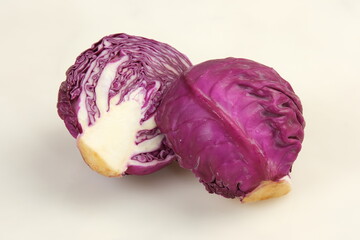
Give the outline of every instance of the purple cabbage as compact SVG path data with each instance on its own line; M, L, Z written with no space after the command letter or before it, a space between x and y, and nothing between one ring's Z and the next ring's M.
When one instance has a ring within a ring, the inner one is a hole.
M79 140L84 133L84 129L89 129L96 125L99 120L114 108L133 98L141 105L141 117L138 122L139 126L155 116L158 107L164 93L169 87L191 64L187 57L170 46L166 44L153 40L125 34L114 34L103 38L77 57L76 62L68 70L66 74L66 81L62 82L59 92L57 106L59 115L64 122L71 135ZM147 174L155 171L169 164L174 156L174 152L161 141L155 149L138 150L130 155L125 172L113 173L109 174L103 171L98 163L93 163L92 159L85 161L95 170L105 175L112 176L127 174ZM141 129L133 137L135 145L156 139L158 140L162 135L156 125L149 128ZM98 105L100 100L107 103L106 111L102 111ZM99 99L97 92L101 90L102 97L107 99ZM79 147L83 156L89 153ZM110 101L116 101L116 105L111 105ZM105 75L111 75L110 81ZM109 66L116 66L112 71ZM106 80L108 85L104 84Z
M300 150L304 135L304 128L305 124L302 114L302 107L299 99L295 94L290 84L271 68L250 60L234 58L211 60L192 67L184 73L180 80L173 84L165 95L159 108L155 119L158 126L165 135L169 145L179 157L179 164L184 168L192 170L209 192L219 194L227 198L244 198L265 184L279 182L290 173L292 166Z

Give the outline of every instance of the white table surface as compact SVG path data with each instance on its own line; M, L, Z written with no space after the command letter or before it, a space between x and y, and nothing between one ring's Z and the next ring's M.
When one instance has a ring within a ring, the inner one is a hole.
M34 0L26 1L0 0L0 78L0 117L0 167L0 240L38 239L88 239L110 240L129 239L287 239L360 239L360 92L360 0L252 1L163 1L159 0L149 1L92 1L46 1ZM120 179L109 179L92 172L83 162L72 138L57 115L56 110L57 93L60 82L64 80L66 70L74 61L77 55L103 36L118 32L142 36L168 43L189 56L194 64L210 59L232 56L252 59L274 68L291 83L302 102L307 123L303 148L293 168L293 191L285 197L253 204L244 204L207 193L204 188L191 173L174 165L148 176L131 176Z

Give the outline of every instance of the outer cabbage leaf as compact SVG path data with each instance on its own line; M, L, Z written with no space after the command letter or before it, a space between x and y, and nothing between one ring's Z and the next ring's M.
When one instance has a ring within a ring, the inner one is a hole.
M300 101L289 84L276 73L273 69L253 61L245 59L227 58L228 59L211 60L192 67L171 87L164 97L157 114L156 119L157 124L166 137L169 145L179 157L179 162L182 167L193 171L210 193L216 193L228 198L238 197L244 201L255 201L285 194L290 190L286 177L290 173L292 165L301 149L301 144L303 140L305 123L302 114L302 107Z

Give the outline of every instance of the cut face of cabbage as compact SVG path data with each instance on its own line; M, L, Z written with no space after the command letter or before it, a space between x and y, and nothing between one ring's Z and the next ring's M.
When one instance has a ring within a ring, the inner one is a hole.
M168 88L191 64L185 56L168 45L149 39L121 34L115 34L103 38L79 56L74 65L69 68L66 81L62 83L59 91L58 112L70 132L77 140L78 147L86 163L94 170L106 176L120 176L126 174L136 174L140 175L152 173L169 164L174 159L174 153L163 141L164 137L160 132L154 120L155 115L163 94Z
M89 125L87 118L87 111L85 102L86 94L80 95L80 107L78 113L78 118L84 132L77 137L77 145L84 159L92 169L106 176L120 176L127 170L128 164L131 164L131 158L137 154L154 151L160 147L163 136L160 135L140 143L136 144L136 137L139 130L150 130L156 127L156 125L153 117L141 123L141 121L144 117L144 113L143 108L146 91L145 89L139 88L134 91L130 91L121 103L119 94L110 99L110 105L108 102L108 97L111 83L115 77L117 69L129 58L125 57L115 62L109 64L104 68L95 88L96 97L96 104L100 112L93 125Z
M153 117L142 124L140 122L142 118L141 107L141 103L135 99L130 100L125 101L118 105L112 105L107 112L101 113L101 117L96 121L94 125L83 128L83 133L79 135L77 139L79 148L84 159L91 168L104 175L111 176L118 176L124 173L133 155L141 153L154 151L160 147L163 136L158 136L152 139L143 142L137 145L136 140L137 132L147 126L154 128L155 124Z
M258 187L253 190L240 200L244 203L256 202L257 201L280 197L284 195L285 195L291 191L291 185L290 180L288 176L284 177L284 178L277 181L269 181L269 180L261 182Z

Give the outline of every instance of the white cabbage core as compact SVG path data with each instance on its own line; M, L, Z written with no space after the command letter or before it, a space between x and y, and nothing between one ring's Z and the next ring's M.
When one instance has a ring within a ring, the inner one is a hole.
M96 99L96 104L100 112L100 116L97 116L93 125L89 126L88 113L85 107L85 96L84 92L80 97L78 116L79 121L82 127L83 133L77 137L78 143L81 142L80 150L86 162L94 169L102 173L96 165L105 165L106 171L112 172L112 175L120 175L125 172L129 164L136 165L142 164L131 159L131 157L140 153L153 151L159 148L163 137L164 136L160 135L152 139L143 142L137 145L136 143L136 135L139 130L146 129L153 129L156 125L153 117L141 124L140 121L144 113L143 107L145 90L143 89L137 89L126 96L121 103L117 104L120 96L118 95L112 98L108 104L108 96L111 83L115 77L116 71L120 64L127 60L127 56L116 62L108 64L104 69L99 79L95 89ZM91 156L86 152L92 152ZM94 156L100 160L94 160ZM110 175L106 173L103 175Z

